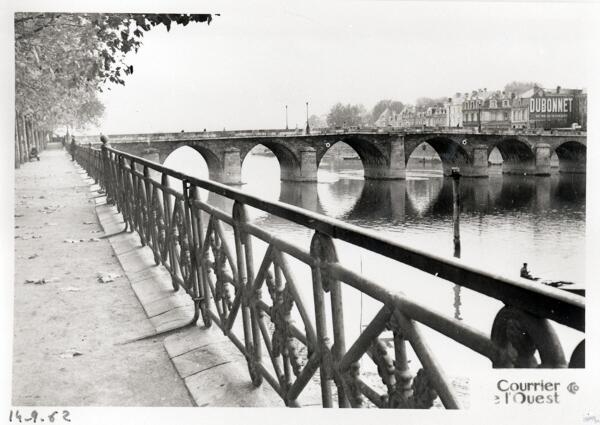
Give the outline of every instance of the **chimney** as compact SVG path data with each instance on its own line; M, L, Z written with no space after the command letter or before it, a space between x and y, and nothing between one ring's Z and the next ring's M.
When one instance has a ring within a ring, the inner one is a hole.
M559 86L557 86L556 91L557 94L560 93L561 87Z

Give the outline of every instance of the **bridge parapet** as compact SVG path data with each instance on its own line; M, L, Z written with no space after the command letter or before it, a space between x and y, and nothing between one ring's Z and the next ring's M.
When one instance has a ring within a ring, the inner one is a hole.
M585 343L583 337L567 360L562 343L554 329L554 322L584 333L585 298L534 282L495 275L460 260L441 257L388 239L365 229L282 203L267 201L212 181L194 178L138 157L105 146L102 151L81 146L76 152L76 159L100 184L122 212L127 229L138 231L142 244L153 250L157 265L162 264L170 273L174 289L185 291L195 303L194 323L201 317L206 326L217 325L247 359L250 381L257 387L265 381L274 388L287 406L301 406L305 395L317 384L323 406L402 408L431 408L438 397L446 408L461 408L461 402L451 382L444 373L444 347L428 346L430 340L421 328L426 327L490 361L490 367L547 368L585 367ZM382 256L394 262L399 274L406 264L433 278L463 286L506 304L496 314L490 331L482 331L438 312L402 293L355 272L336 255L336 239ZM353 342L347 344L342 296L342 287L352 288L383 305ZM312 232L310 248L299 246L250 222L246 212L247 207L255 208L302 226ZM220 210L200 199L201 189L233 200L232 211ZM294 263L307 265L311 271L311 286L295 278ZM360 360L369 357L375 364L377 374L363 373ZM266 248L256 260L258 240ZM304 302L304 293L309 292L314 303ZM414 362L407 359L410 347L415 354ZM318 384L311 379L318 369L320 374ZM152 171L160 174L159 180L149 177ZM334 400L332 388L335 384L338 397ZM177 186L168 187L171 178ZM465 374L472 369L465 363Z
M401 134L405 135L416 134L428 134L477 135L512 136L551 136L562 137L569 136L579 139L584 139L588 136L586 131L566 129L554 129L550 130L536 129L521 129L499 130L484 129L480 131L476 128L457 128L451 127L421 128L402 128L398 127L386 128L346 128L342 129L326 128L311 129L310 134L305 134L304 130L267 129L249 130L175 132L165 133L149 133L115 134L108 135L109 139L121 143L131 142L176 141L194 140L207 138L266 137L296 137L300 136L309 137L314 136L350 134ZM97 135L78 135L76 140L83 140L87 143L95 143L99 141L99 134Z

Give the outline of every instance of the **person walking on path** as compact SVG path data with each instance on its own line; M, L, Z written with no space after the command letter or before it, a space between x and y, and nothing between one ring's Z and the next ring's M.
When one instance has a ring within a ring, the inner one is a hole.
M100 136L100 140L102 144L102 146L108 146L108 139L105 135L101 134Z
M70 152L72 159L70 160L75 161L75 151L76 153L77 144L74 136L72 136L70 146Z

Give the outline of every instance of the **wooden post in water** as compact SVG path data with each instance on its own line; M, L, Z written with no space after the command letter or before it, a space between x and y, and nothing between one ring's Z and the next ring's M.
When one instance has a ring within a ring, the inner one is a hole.
M458 167L453 167L451 172L453 192L453 225L454 235L453 239L454 245L454 256L460 259L460 252L461 248L460 241L460 195L459 191L460 187L459 183L460 179L460 171Z

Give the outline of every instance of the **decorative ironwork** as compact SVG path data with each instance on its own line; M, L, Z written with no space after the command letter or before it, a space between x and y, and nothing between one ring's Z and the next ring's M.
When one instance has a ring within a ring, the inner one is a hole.
M534 316L521 310L511 307L503 307L497 314L492 327L491 340L504 350L505 355L494 364L495 367L513 367L520 368L551 367L555 368L566 367L565 357L559 339L548 320ZM541 363L534 357L537 351L541 359Z

